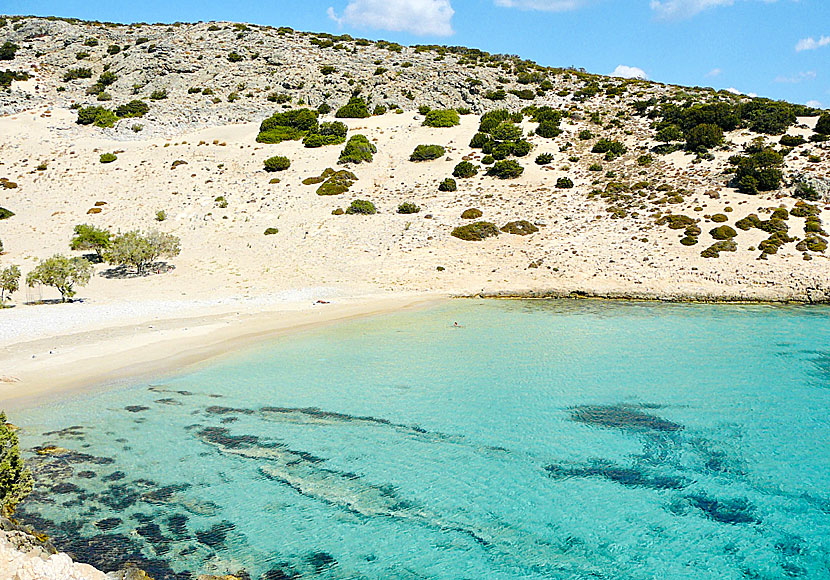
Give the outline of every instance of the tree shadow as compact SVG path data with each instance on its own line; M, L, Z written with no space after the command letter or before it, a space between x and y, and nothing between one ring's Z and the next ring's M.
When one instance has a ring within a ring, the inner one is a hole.
M90 253L88 254L84 254L82 257L86 260L93 264L98 264L103 263L103 259L96 253Z
M65 302L58 298L48 299L35 300L24 302L25 305L49 305L60 304L81 303L85 302L83 298L67 298Z
M109 279L118 279L139 278L153 275L166 273L175 269L175 266L171 265L163 261L155 262L148 266L140 273L136 272L134 268L129 266L123 265L118 266L102 271L99 276Z

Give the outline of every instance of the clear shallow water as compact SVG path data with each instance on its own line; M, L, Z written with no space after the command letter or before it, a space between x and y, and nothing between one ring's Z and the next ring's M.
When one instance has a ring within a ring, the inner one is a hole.
M189 573L246 571L254 578L478 579L485 578L729 579L830 578L830 309L822 307L711 306L572 301L456 302L435 309L357 321L283 339L166 381L96 393L14 413L25 448L56 444L64 451L28 455L37 473L37 492L22 508L22 518L53 536L58 546L108 571L134 560L158 578L190 578Z

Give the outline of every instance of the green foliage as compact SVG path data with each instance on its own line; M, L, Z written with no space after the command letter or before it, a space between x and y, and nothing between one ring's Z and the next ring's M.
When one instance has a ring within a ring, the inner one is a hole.
M352 201L349 207L345 211L346 214L351 215L356 214L369 215L377 213L374 204L370 201L357 199Z
M830 135L830 112L825 112L820 115L815 127L815 132L822 135Z
M651 154L646 154L638 157L637 162L639 166L645 167L649 166L653 163L654 159Z
M284 171L290 167L290 161L287 157L281 156L274 156L269 158L264 161L264 167L265 171L270 172Z
M799 135L795 136L785 134L780 138L779 143L786 147L797 147L807 142L803 137Z
M488 170L487 175L498 177L501 179L510 179L519 177L523 173L524 169L519 163L514 160L503 160L495 162Z
M754 132L775 135L784 133L796 120L796 114L792 106L787 103L757 98L741 105L741 117L750 130Z
M335 171L328 167L319 178L324 180L316 191L317 194L323 196L342 194L348 190L358 178L355 174L346 170Z
M149 110L149 106L144 101L138 100L133 100L116 108L114 113L120 118L136 118L143 117Z
M723 143L724 137L723 130L718 126L714 124L700 124L691 129L686 136L686 148L690 151L704 151L717 146Z
M443 180L439 183L438 190L442 192L452 192L457 190L457 184L455 180L448 177Z
M75 295L75 286L84 286L88 283L92 273L92 265L86 260L82 258L68 258L62 255L55 255L50 258L41 261L26 277L27 286L32 287L38 284L55 287L60 293L63 302Z
M165 211L163 210L158 210L156 213L156 221L162 222L166 220L167 219L167 215Z
M594 137L593 133L590 130L586 129L582 129L578 134L578 138L581 140L589 140L593 138Z
M15 265L12 265L0 270L0 307L2 307L6 297L8 297L19 289L20 272L19 267ZM2 479L2 468L0 468L0 479ZM2 242L0 242L0 252L2 252Z
M326 103L323 103L318 106L317 110L319 114L323 115L328 114L331 110L331 106Z
M342 151L338 160L339 164L368 162L372 162L373 158L373 154L377 152L376 146L371 143L366 136L358 134L351 137Z
M572 180L567 177L559 177L556 183L556 187L560 189L566 189L573 188L574 185Z
M553 155L549 153L543 153L536 156L535 163L538 165L547 165L553 161Z
M344 123L337 121L333 122L323 122L315 132L309 132L306 136L303 141L304 146L308 148L314 148L323 146L340 144L344 143L348 128Z
M480 209L476 208L468 208L462 212L461 217L463 219L476 219L482 217L484 213Z
M6 90L10 88L13 81L24 81L30 79L29 75L25 72L20 72L8 70L0 71L0 89Z
M559 126L559 121L546 120L541 122L535 130L536 134L544 138L554 138L562 133L562 130Z
M274 114L261 122L259 133L256 138L256 142L273 144L288 140L295 140L303 138L308 134L318 132L319 128L317 118L318 114L315 110L304 108Z
M150 95L150 100L162 100L167 98L168 94L166 89L159 89L153 91Z
M327 76L336 72L336 67L329 65L324 65L320 67L320 72L325 76Z
M760 191L772 191L779 188L783 175L781 168L783 164L783 156L772 148L763 146L753 146L748 149L746 155L730 157L730 161L736 168L734 183L741 192L749 194L756 194Z
M709 233L712 237L717 240L725 240L733 238L737 236L737 232L731 227L727 225L722 225L712 229Z
M264 235L272 235L277 234L279 230L275 227L269 227L264 231Z
M625 154L627 152L627 148L619 141L602 138L593 146L592 151L594 153L605 153L607 158L609 158L609 153L612 158Z
M737 250L737 246L733 239L728 239L716 242L712 245L701 252L701 256L705 258L718 258L721 251L726 251L733 252Z
M441 157L445 154L445 148L439 145L427 145L421 144L416 147L410 157L410 161L416 162L425 161L429 161L437 159Z
M92 125L103 128L108 127L112 127L118 119L114 112L101 106L90 106L78 109L78 117L75 123L82 125Z
M19 46L10 41L6 41L0 48L0 60L10 61L14 59L16 51L19 50Z
M80 68L69 69L64 73L63 78L63 82L68 82L75 79L86 79L92 77L92 73L91 69L83 67L78 67Z
M483 157L481 161L483 165L490 165L494 164L496 160L493 156L488 154Z
M272 92L267 95L266 99L270 102L274 102L278 104L283 104L291 102L292 98L289 94Z
M484 93L484 98L495 101L500 101L506 99L507 94L502 88L497 90L490 90Z
M103 252L110 247L112 235L108 230L87 224L80 224L75 226L74 231L74 235L70 242L70 248L75 251L94 251L97 255L99 259L103 259Z
M457 164L454 169L452 175L458 178L469 178L474 176L479 172L475 165L467 161L462 161Z
M427 105L419 105L418 110L419 114L423 115L427 115L431 110L431 109L432 108Z
M99 42L96 38L92 37L90 37L85 40L83 44L88 47L93 47L98 46Z
M532 234L538 232L539 228L527 220L519 220L515 221L509 222L502 227L500 231L511 234L523 236Z
M136 273L140 274L159 257L176 257L180 252L180 242L179 238L171 234L155 231L144 234L137 230L133 230L116 236L111 242L110 247L104 251L104 259L107 263L123 266L131 266L136 269Z
M381 116L387 113L388 110L386 106L381 104L377 104L379 105L376 105L372 113L373 116Z
M111 153L103 153L105 154L101 154L99 159L100 163L104 164L113 162L117 160L117 156L115 154Z
M499 230L497 226L490 222L480 221L454 228L451 233L452 236L465 241L481 241L489 237L499 236Z
M656 135L656 140L662 142L667 143L675 141L679 141L684 139L684 135L681 129L677 125L671 124L661 128Z
M499 126L500 123L511 120L510 113L505 109L498 109L489 111L481 116L479 130L480 133L492 133L495 128Z
M110 55L115 55L121 52L121 48L119 45L113 44L108 47L107 52Z
M336 111L335 116L338 118L366 118L371 116L366 103L361 97L352 97L347 104L341 107Z
M491 132L493 139L497 141L515 141L523 138L523 130L517 125L509 121L505 121L498 124Z
M410 202L405 202L400 204L397 210L397 213L402 214L412 214L420 212L420 207L414 203Z
M0 220L7 219L15 215L14 213L7 209L3 207L0 207Z
M8 517L14 512L15 508L33 489L34 481L30 472L25 466L20 454L18 438L14 428L8 423L4 412L0 412L0 512L4 517Z
M460 118L458 112L452 109L445 110L431 110L425 114L425 118L423 122L423 126L434 127L442 127L440 128L456 126L460 124Z
M244 60L243 56L234 51L231 51L227 56L227 60L230 62L235 63L240 62Z

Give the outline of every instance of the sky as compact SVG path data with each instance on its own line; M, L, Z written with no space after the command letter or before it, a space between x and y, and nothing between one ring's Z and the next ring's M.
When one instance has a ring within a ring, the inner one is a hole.
M830 0L269 0L155 0L103 2L84 0L0 0L0 14L52 15L116 22L158 22L228 20L393 41L403 44L441 44L474 47L493 53L515 54L547 66L583 68L592 73L642 77L671 84L703 86L830 108Z

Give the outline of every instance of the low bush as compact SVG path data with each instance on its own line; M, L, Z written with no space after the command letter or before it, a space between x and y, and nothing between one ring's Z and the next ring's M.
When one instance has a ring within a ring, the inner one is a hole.
M445 153L445 148L439 145L422 145L417 145L410 157L410 161L417 162L434 160L442 157Z
M342 194L347 191L358 179L356 175L350 171L344 170L335 171L328 167L321 176L324 180L316 191L317 195L326 196Z
M144 102L140 100L133 100L116 108L114 113L120 118L134 118L143 117L149 110L149 106Z
M536 156L535 163L538 165L547 165L553 161L553 155L549 153L543 153Z
M639 166L646 167L652 164L654 159L652 155L648 154L638 156L637 162Z
M455 180L451 178L446 178L439 183L438 190L442 192L452 192L457 190L457 184Z
M317 118L318 113L312 109L302 108L274 114L261 122L256 141L262 143L276 144L284 141L301 139L310 133L318 132L319 126Z
M244 57L238 53L234 51L231 51L227 56L227 60L230 62L235 63L240 62L244 60Z
M822 135L830 135L830 112L823 112L820 116L815 127L815 132Z
M376 105L372 113L373 116L381 116L387 113L388 110L386 106L381 104L377 104L379 105Z
M397 213L402 214L414 214L420 212L420 207L415 204L411 202L405 202L400 204L397 209Z
M716 223L722 223L728 221L728 217L724 214L718 213L720 214L716 214L712 215L711 220L712 221Z
M593 135L591 131L586 129L584 129L580 131L579 130L578 137L580 140L589 140L593 138Z
M567 177L560 177L555 184L558 189L566 189L573 188L574 185L572 180Z
M376 146L371 143L366 136L358 134L351 137L342 151L338 160L339 164L368 162L372 162L373 158L373 154L377 152Z
M86 79L92 77L92 71L88 68L80 67L78 68L70 69L65 72L63 76L63 81L66 82L77 79Z
M444 110L431 110L425 114L425 118L423 122L423 126L442 128L456 126L460 124L460 119L459 114L456 110L450 109Z
M463 211L461 215L461 219L476 219L482 217L483 213L480 209L476 208L469 208Z
M78 109L78 117L75 123L82 125L93 125L97 127L112 127L117 120L116 114L110 110L100 106L90 106Z
M264 235L273 235L278 233L279 232L278 228L274 227L269 227L264 231Z
M502 227L501 231L509 234L525 236L538 232L539 228L527 220L518 220L516 221L509 222Z
M481 241L489 237L499 236L499 230L497 226L490 222L480 221L454 228L451 233L452 236L465 241Z
M618 141L614 140L610 140L603 138L596 142L591 151L594 153L602 153L606 154L606 158L613 158L624 154L628 151L625 145Z
M701 252L701 256L705 258L718 258L721 251L727 251L733 252L737 250L737 244L731 239L719 241L715 243Z
M347 104L338 109L334 115L338 118L366 118L371 116L366 103L361 97L352 97Z
M367 215L376 214L376 209L374 205L371 201L357 199L352 201L349 207L345 211L346 214L351 215L356 214Z
M265 171L270 172L284 171L290 167L290 161L287 157L281 156L276 156L268 158L264 162L264 167Z
M0 220L7 219L15 215L13 212L3 207L0 207Z
M751 146L745 155L730 157L729 162L736 166L734 182L740 192L751 194L756 194L760 191L772 191L779 188L783 177L782 169L783 163L783 156L772 148L760 146Z
M100 155L99 161L104 164L113 162L117 160L117 156L115 154L111 153L105 153Z
M694 127L686 134L686 150L696 152L704 152L723 143L724 137L723 130L717 125L704 123Z
M709 233L712 237L717 240L727 240L733 238L737 236L737 232L731 227L727 225L722 225L712 229Z
M1 47L0 45L0 60L10 61L14 59L16 51L19 50L19 46L10 41L5 41Z
M462 161L457 164L454 169L452 175L457 178L469 178L477 175L478 171L475 165L467 161Z
M519 177L523 173L524 169L519 163L513 160L502 160L494 163L487 171L487 175L494 176L501 179L511 179Z
M779 143L786 147L797 147L807 142L803 137L799 135L795 136L785 134L780 138Z
M153 91L150 95L150 100L162 100L167 98L168 94L166 89L159 89Z
M481 161L483 165L493 165L495 162L495 158L491 155L488 154L483 157Z

